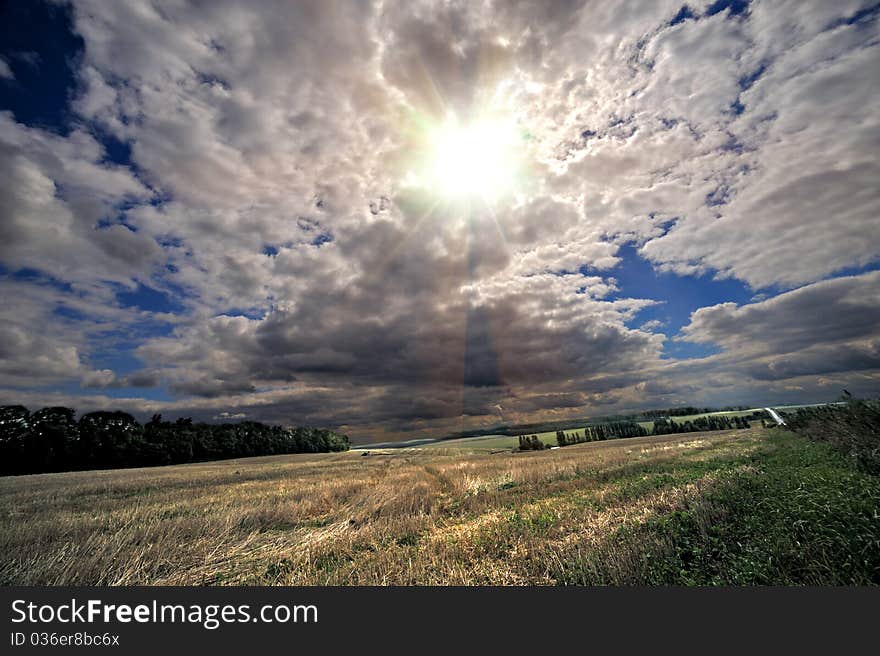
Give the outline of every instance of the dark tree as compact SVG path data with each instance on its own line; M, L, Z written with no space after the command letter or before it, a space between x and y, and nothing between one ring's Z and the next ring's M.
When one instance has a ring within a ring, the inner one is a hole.
M191 419L181 418L172 423L164 420L157 413L143 427L129 413L100 411L85 414L76 422L74 409L57 407L44 408L32 414L22 406L0 406L0 475L115 467L128 467L183 463L204 460L289 453L341 451L349 449L348 436L324 429L270 426L250 421L237 424L194 424Z

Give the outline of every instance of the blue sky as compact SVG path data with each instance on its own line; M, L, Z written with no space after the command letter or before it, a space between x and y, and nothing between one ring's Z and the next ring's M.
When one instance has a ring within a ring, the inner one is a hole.
M658 304L649 306L641 310L631 323L639 326L651 321L660 322L659 328L668 335L675 336L689 321L692 312L702 307L728 302L746 304L755 296L755 292L742 282L735 279L715 279L712 273L700 275L680 275L675 273L659 271L639 255L636 245L628 244L619 250L620 263L610 272L616 280L619 290L612 298L638 297L656 300ZM719 350L711 346L669 341L664 348L665 357L682 358L704 357Z
M874 315L878 254L877 4L732 2L656 3L649 8L562 5L445 7L429 3L420 13L344 3L337 9L268 3L117 5L74 3L8 3L0 13L0 163L4 170L0 271L5 317L0 393L7 402L59 403L211 418L232 410L258 420L342 426L357 434L394 437L479 426L682 404L725 405L834 399L843 386L867 395L878 391L878 330L869 322L858 332L843 317ZM528 141L503 141L508 124ZM468 132L458 149L450 124Z

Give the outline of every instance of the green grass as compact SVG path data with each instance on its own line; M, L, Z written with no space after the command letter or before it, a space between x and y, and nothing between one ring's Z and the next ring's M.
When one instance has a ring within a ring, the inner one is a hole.
M719 480L701 496L680 508L620 527L597 551L562 563L555 574L560 582L581 584L712 585L880 585L880 478L853 470L829 445L811 442L787 432L774 430L756 453L726 461L694 463L683 466L673 465L649 477L621 481L617 504L648 489L676 485L714 470Z

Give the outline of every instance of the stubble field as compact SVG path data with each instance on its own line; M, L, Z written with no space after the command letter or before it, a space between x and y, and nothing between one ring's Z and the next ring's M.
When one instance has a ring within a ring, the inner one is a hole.
M282 456L156 468L0 478L0 584L186 585L421 584L875 584L880 582L880 485L877 478L854 471L828 448L783 431L753 429L615 440L522 454L474 452L466 448L397 449L385 452Z

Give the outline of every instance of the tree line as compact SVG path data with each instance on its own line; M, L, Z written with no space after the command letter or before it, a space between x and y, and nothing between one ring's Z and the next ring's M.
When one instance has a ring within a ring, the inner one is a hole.
M751 426L746 418L738 416L710 415L700 417L682 422L678 422L662 418L655 420L652 431L652 435L660 435L678 433L696 432L737 429L746 429Z
M700 407L688 406L663 409L656 409L644 411L638 414L638 416L647 420L660 418L710 414L722 411L740 411L750 409L745 406L730 406L723 408Z
M634 437L649 435L647 431L637 423L632 421L615 421L587 426L582 432L578 431L567 433L562 430L556 432L557 445L561 447L585 442ZM537 435L519 435L519 450L542 450L549 447L540 440Z
M343 451L349 448L348 436L327 429L272 426L253 421L218 424L194 423L190 418L164 421L159 413L143 426L130 414L119 411L100 411L84 414L77 421L75 409L65 407L46 407L32 413L22 405L0 406L0 475L39 473L89 469L122 468L173 464L265 455Z
M523 451L530 450L542 450L548 448L538 437L537 435L519 435L519 450Z
M561 430L556 433L557 445L566 446L586 442L635 437L647 436L649 431L634 421L614 421L585 427L583 434L577 432L567 433Z

